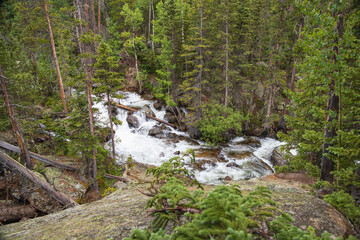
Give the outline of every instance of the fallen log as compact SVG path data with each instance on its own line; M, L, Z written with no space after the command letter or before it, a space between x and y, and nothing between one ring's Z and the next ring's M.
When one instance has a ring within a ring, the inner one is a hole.
M50 165L56 167L73 171L77 171L79 169L75 167L70 165L55 161L47 158L35 153L29 151L30 155L31 158L35 159ZM22 153L21 152L20 148L5 142L0 140L0 147L13 152L20 153Z
M26 168L22 165L4 153L0 152L0 163L5 167L7 167L17 172L31 182L38 186L42 189L50 196L62 204L65 208L72 207L78 205L77 203L70 198L64 194L55 190L51 185L37 176L30 170Z
M109 174L108 174L103 175L107 178L117 180L117 181L121 181L125 183L129 182L129 181L128 179L113 175Z
M152 116L146 113L145 112L146 117L157 121L166 125L170 126L174 128L175 128L177 127L173 124L171 124L158 118ZM116 102L112 100L109 101L114 104L118 107L123 109L126 110L134 112L136 112L139 110L132 108L131 108Z
M36 216L37 215L36 210L33 206L29 205L17 205L13 206L9 205L0 205L0 222L12 221L16 221L21 219L24 218L32 218Z

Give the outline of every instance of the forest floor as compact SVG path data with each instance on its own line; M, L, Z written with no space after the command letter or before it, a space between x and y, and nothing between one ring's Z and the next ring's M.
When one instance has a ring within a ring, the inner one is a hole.
M135 164L135 168L128 172L127 176L131 181L128 183L117 182L116 185L117 190L101 200L86 204L81 205L55 213L21 222L0 226L0 239L10 240L15 239L93 239L122 239L130 234L131 230L135 228L145 228L150 225L151 221L149 214L144 208L149 198L136 190L138 188L145 192L149 185L149 178L145 176L145 171L148 166L141 164ZM304 230L310 225L314 227L319 235L326 230L336 236L347 236L354 233L352 227L348 220L342 216L339 212L316 196L312 193L312 189L308 184L313 183L313 179L301 173L270 175L264 178L240 181L230 181L225 184L236 184L240 185L242 190L245 194L253 190L258 186L268 186L272 192L273 200L275 200L279 209L290 214L294 219L294 225ZM205 185L205 191L213 190L215 186Z

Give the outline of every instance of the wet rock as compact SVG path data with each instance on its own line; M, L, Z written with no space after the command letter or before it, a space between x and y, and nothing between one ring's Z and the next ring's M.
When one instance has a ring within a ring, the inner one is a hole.
M153 117L157 117L156 116L149 106L148 105L144 105L140 110L149 115Z
M168 122L172 124L176 124L177 122L176 116L172 113L170 112L166 112L165 116L164 117L167 121Z
M152 136L161 135L163 134L163 130L159 127L155 127L149 130L149 135Z
M286 156L292 155L291 153L287 153L286 151L281 149L281 146L279 146L274 149L271 155L270 160L274 167L275 166L281 166L288 165L288 161Z
M236 159L242 159L250 157L252 154L251 152L243 151L230 151L228 154L229 157Z
M226 164L226 167L236 168L240 168L242 167L234 162L229 162L231 163Z
M246 137L245 140L240 141L235 143L235 145L246 145L250 146L254 148L257 148L261 146L260 140L255 137L251 136L252 137Z
M232 181L233 180L230 176L226 176L224 179L224 181Z
M130 128L138 128L140 124L139 121L135 115L130 115L126 118L126 122L127 121Z
M255 172L259 174L260 176L266 174L264 173L269 173L269 171L273 172L272 171L271 167L266 164L261 160L257 158L254 157L249 161L244 162L242 165L243 169L249 170L251 172Z
M200 139L202 137L202 133L200 132L199 128L192 126L191 125L188 129L187 133L188 133L191 138L196 139Z
M214 161L210 160L196 160L196 162L192 164L192 166L193 168L201 171L206 170L209 166L214 167L218 166L217 165ZM208 166L205 165L210 165Z
M163 105L159 102L154 102L153 105L154 108L159 111L161 110Z
M218 159L221 151L221 149L217 148L216 149L206 148L202 148L200 149L196 149L195 152L195 156L196 158L209 159Z

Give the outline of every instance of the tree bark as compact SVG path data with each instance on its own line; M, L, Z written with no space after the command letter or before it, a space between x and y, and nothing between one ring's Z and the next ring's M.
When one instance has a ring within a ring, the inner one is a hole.
M200 66L199 73L197 77L197 81L196 86L198 88L197 91L197 95L196 118L199 120L202 114L201 107L202 98L201 100L202 94L202 77L204 61L203 57L203 4L201 0L200 13L200 24L199 35L200 39L199 44L200 44L199 51L199 62Z
M136 74L137 72L136 77L136 78L139 84L139 90L141 94L142 91L142 85L141 80L139 74L138 61L136 49L135 44L135 31L133 31L133 45L135 60Z
M23 135L20 129L19 125L15 116L15 112L12 106L11 102L10 97L8 94L5 78L2 74L2 71L0 66L0 74L1 84L4 96L4 100L6 104L14 133L17 139L18 145L20 146L21 152L21 160L23 161L27 168L32 169L33 167L30 156L23 138Z
M225 32L226 36L225 49L225 98L224 105L227 106L228 104L228 87L229 81L228 77L229 65L229 36L228 19L228 7L226 4L226 11ZM228 2L225 3L228 4Z
M62 80L59 66L56 52L53 35L51 25L50 19L48 11L47 2L48 1L44 0L44 4L45 12L48 24L49 31L51 42L53 54L54 61L57 73L59 84L60 92L62 100L64 112L66 113L68 112L67 109L66 103L64 90L63 88L63 84Z
M88 67L89 58L84 59L84 65L86 78L87 96L88 106L89 118L89 122L90 132L91 136L94 136L94 125L93 112L92 105L91 92L91 88L90 75ZM97 172L97 170L96 149L92 149L93 154L92 169L91 173L91 177L93 181L93 188L97 191L98 191ZM89 18L88 5L85 5L85 14L87 25L87 33L89 33ZM85 47L85 49L89 50L89 46Z
M29 205L18 205L14 206L10 205L0 205L0 222L3 222L20 220L23 218L32 218L36 216L37 215L36 210L33 206Z
M100 22L101 18L101 0L99 0L98 3L98 33L100 36L101 32L101 20Z
M4 153L0 152L0 163L5 167L7 167L17 172L31 182L38 186L42 189L53 198L57 201L61 203L65 208L72 207L78 205L77 203L63 193L57 191L48 183L35 175L31 170L27 169L19 163Z
M322 159L321 164L321 174L320 179L332 183L333 181L333 176L330 172L334 170L334 164L333 160L328 155L333 155L328 148L334 145L331 140L337 136L337 130L335 126L331 126L333 120L337 119L341 121L341 119L338 119L339 115L339 104L340 100L338 95L336 95L335 88L336 83L334 77L329 86L328 109L329 113L327 117L327 126L325 129L323 149ZM340 12L334 12L333 15L334 18L338 17L338 20L336 28L337 34L337 39L334 40L338 43L343 36L344 30L343 20L344 22L344 12L342 11ZM340 48L336 45L333 50L334 53L332 61L336 63ZM341 144L341 139L340 142L337 144Z
M107 92L107 98L108 110L110 125L111 132L112 146L112 154L113 156L115 169L116 169L116 156L115 147L114 132L113 128L112 113L112 108L110 102L110 94L111 93Z

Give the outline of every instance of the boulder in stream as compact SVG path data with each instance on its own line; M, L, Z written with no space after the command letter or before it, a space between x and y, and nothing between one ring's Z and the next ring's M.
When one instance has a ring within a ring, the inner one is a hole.
M150 105L144 105L140 110L145 113L153 117L156 117L155 113L153 112L149 106Z
M127 121L130 128L138 128L140 125L139 121L135 115L131 114L132 115L128 115L127 119L126 117L126 121Z
M287 153L286 151L281 149L281 146L279 146L274 149L271 155L271 156L270 160L274 167L275 166L281 166L288 165L288 160L286 156L287 155L289 154L292 155L291 153Z
M188 129L187 133L188 133L191 138L196 139L200 139L202 137L202 133L200 132L199 128L198 128L194 126L190 126Z
M162 109L163 104L162 104L159 102L154 102L153 105L154 108L159 111Z

